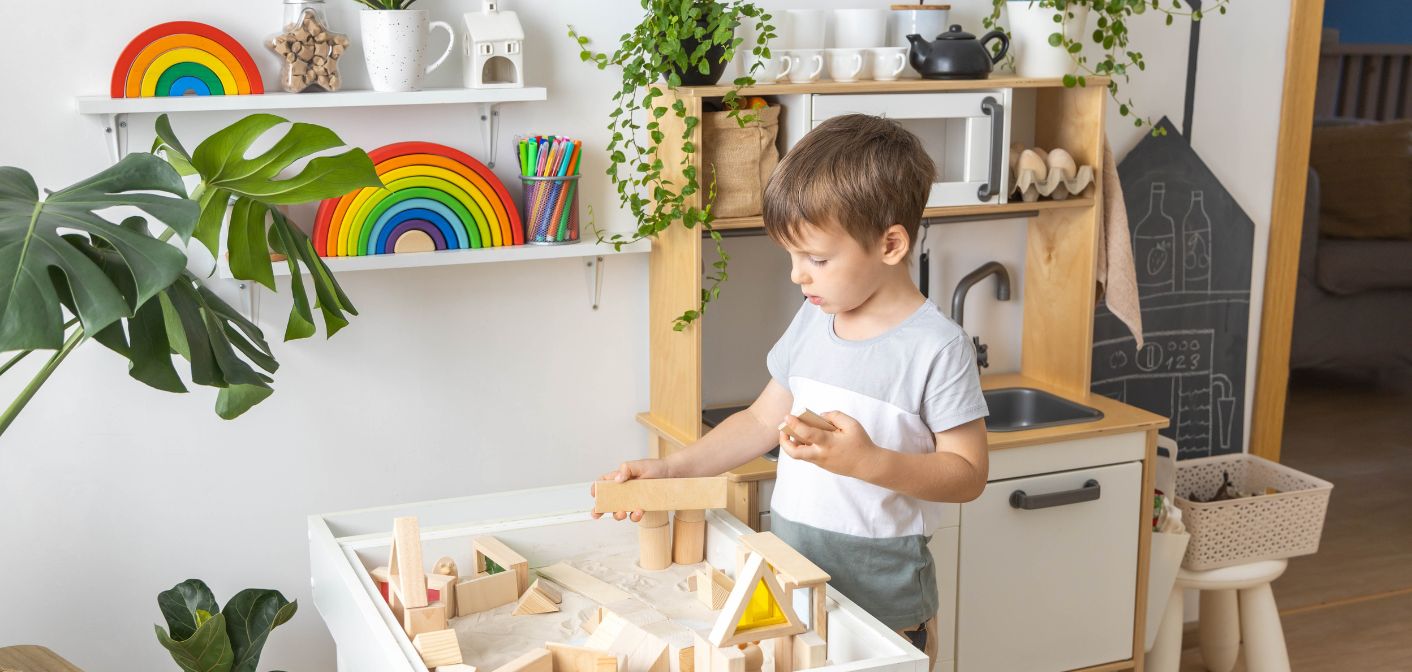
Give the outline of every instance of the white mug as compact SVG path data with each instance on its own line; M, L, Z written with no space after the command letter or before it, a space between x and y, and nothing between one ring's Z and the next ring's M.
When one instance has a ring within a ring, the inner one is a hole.
M834 11L834 47L863 49L882 46L886 44L888 9L839 9Z
M828 54L829 76L833 81L842 82L849 82L856 81L864 69L864 58L862 50L854 48L835 48L826 50Z
M900 47L880 47L867 50L869 54L871 79L879 81L889 81L896 80L909 64L908 59L909 49Z
M360 14L364 52L372 86L375 91L415 91L421 88L425 75L433 71L443 63L452 52L455 41L454 32L448 22L430 21L427 10L363 10ZM445 30L449 41L444 52L430 67L425 65L430 31L437 28Z
M783 69L779 76L793 83L810 83L816 81L822 72L824 65L824 59L819 49L790 49L782 55Z
M788 47L792 49L821 49L825 47L826 19L827 15L826 10L813 9L787 10L789 29Z
M780 37L769 40L767 44L773 55L769 58L759 57L752 53L757 44L758 28L754 18L742 17L741 22L737 27L735 36L742 40L734 60L737 76L751 75L759 84L775 83L781 78L783 69L781 56L784 42ZM758 60L761 67L752 75L750 70ZM777 29L777 33L784 33L782 29Z

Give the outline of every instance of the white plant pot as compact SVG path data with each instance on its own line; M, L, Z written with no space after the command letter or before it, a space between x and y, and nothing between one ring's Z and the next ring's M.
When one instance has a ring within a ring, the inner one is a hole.
M1075 74L1076 67L1071 56L1061 47L1050 46L1049 41L1050 34L1063 31L1068 39L1083 40L1086 35L1085 28L1089 11L1089 7L1078 7L1070 10L1074 16L1065 26L1054 22L1054 16L1059 12L1051 7L1040 7L1038 3L1021 0L1013 0L1005 4L1012 36L1011 53L1015 55L1016 74L1022 77L1047 78Z
M427 10L363 10L360 14L364 53L372 87L375 91L388 92L421 90L426 75L441 65L452 52L455 40L451 25L441 21L430 21ZM434 28L443 29L447 33L448 43L443 54L429 68L426 64L430 30Z

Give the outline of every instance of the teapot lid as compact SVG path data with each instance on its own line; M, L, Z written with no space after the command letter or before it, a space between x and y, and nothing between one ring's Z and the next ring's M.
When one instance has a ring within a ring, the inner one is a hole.
M950 26L949 30L937 36L937 40L972 40L976 39L974 35L963 31L959 24L954 24Z

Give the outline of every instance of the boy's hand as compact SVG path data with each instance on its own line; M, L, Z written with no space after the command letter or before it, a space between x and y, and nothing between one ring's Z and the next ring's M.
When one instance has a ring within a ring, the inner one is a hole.
M856 476L860 464L880 448L875 445L861 424L846 414L834 410L820 415L838 428L832 431L815 428L805 424L796 416L788 415L780 427L780 444L790 457L813 463L833 473L848 476Z
M665 461L658 459L647 459L625 462L616 470L603 475L599 480L608 481L623 482L634 479L643 479L664 478L669 476ZM645 513L641 509L630 512L622 511L613 513L614 519L620 521L630 517L633 522L639 522ZM605 514L596 512L591 514L592 518L596 519L600 518ZM591 485L590 495L596 495L596 485Z

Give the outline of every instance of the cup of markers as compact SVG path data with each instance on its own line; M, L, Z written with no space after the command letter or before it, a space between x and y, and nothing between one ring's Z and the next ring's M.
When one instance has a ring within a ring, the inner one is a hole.
M531 136L516 138L523 191L523 217L526 244L541 245L569 244L579 242L579 225L577 185L580 176L579 163L582 145L581 141L559 136Z

